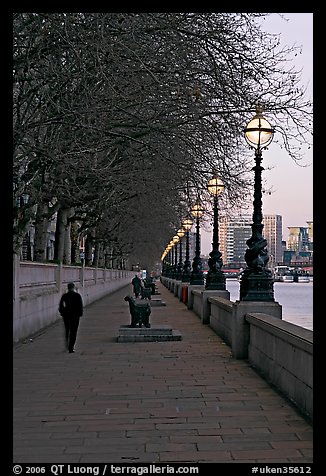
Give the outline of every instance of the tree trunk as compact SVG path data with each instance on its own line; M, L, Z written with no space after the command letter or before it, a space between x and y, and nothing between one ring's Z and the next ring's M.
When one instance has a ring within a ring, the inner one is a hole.
M93 251L93 243L95 235L95 230L93 229L88 231L85 242L85 266L92 266L93 256L92 257Z
M74 221L72 222L71 223L70 231L71 247L71 262L74 263L80 263L80 251L79 253L80 237L78 231L78 223Z
M99 259L100 244L97 240L95 243L94 254L93 261L92 265L95 267L98 267Z
M46 261L47 257L48 222L48 217L47 219L49 209L47 204L42 203L37 206L37 209L35 223L34 248L34 261L41 262Z
M64 250L65 225L67 222L67 209L63 209L61 207L58 211L57 216L55 236L55 241L54 246L55 244L54 253L54 259L63 262Z
M63 264L71 264L71 239L70 235L71 229L71 223L68 222L64 227L64 243L63 260Z
M74 208L60 208L58 211L57 218L55 236L55 240L54 259L59 261L65 264L71 264L71 252L70 225L69 218L74 215Z
M99 245L98 263L98 267L103 268L104 268L105 263L104 256L104 247L103 242L100 242Z
M78 232L78 225L75 221L71 223L71 259L72 263L80 263L80 250L79 252L80 244L80 236Z
M63 264L71 264L71 249L72 245L71 240L71 226L72 220L69 219L74 216L75 212L75 211L73 207L67 209L64 237L64 247Z
M111 256L111 250L109 246L106 246L104 252L104 264L105 268L111 269L111 264L110 260Z

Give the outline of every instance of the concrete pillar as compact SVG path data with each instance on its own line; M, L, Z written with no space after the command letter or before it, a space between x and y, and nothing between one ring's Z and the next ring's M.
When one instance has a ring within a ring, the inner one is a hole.
M182 282L180 281L182 280L176 280L174 286L174 296L178 296L179 288L180 287Z
M174 295L176 281L175 279L171 279L171 283L170 288L171 293L173 293Z
M188 296L187 307L190 311L191 310L193 309L194 295L192 294L192 290L203 290L204 292L205 286L203 285L191 285L191 283L188 287Z
M182 290L183 284L182 281L178 289L178 297L179 301L182 301Z
M232 328L232 353L234 358L239 359L244 359L248 357L249 335L249 325L244 318L247 313L263 313L282 319L282 307L279 303L275 302L245 301L236 301L233 306L234 311L233 314L234 322Z
M189 283L187 282L182 282L180 288L179 286L178 295L179 300L185 303L188 302L184 299L185 295L188 296L188 291Z
M204 290L202 294L202 303L201 318L202 324L209 324L210 315L211 309L211 305L208 300L208 298L213 297L221 297L228 300L230 299L230 295L229 291L225 290Z

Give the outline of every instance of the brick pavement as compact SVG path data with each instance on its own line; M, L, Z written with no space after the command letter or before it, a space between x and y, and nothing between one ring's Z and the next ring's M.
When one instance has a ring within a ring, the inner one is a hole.
M65 353L63 343L63 327L61 321L48 328L32 340L14 346L14 434L13 463L143 463L147 462L176 463L293 463L300 464L312 462L312 426L278 393L273 389L244 361L234 360L227 345L207 326L202 325L198 317L158 282L158 288L167 307L153 307L150 319L153 325L170 325L184 336L181 341L134 343L116 343L119 326L130 323L128 303L123 300L124 296L131 293L130 285L86 307L80 326L75 354Z

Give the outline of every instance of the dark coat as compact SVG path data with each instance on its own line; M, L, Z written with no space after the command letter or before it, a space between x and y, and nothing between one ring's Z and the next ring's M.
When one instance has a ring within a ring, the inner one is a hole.
M81 317L83 314L83 303L82 298L80 294L74 291L69 291L62 295L60 300L59 307L59 311L62 317Z
M132 283L134 290L134 291L139 293L141 289L142 285L141 279L137 276L136 276L132 279Z

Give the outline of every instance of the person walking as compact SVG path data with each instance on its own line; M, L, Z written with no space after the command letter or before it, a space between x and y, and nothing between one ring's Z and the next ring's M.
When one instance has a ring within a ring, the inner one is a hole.
M83 303L81 295L76 291L75 284L71 282L67 284L68 291L62 295L59 305L59 312L63 319L65 328L65 335L66 347L69 353L73 353L76 340L80 317L83 315Z
M140 295L142 287L142 283L141 280L137 274L136 274L132 280L133 291L135 295L136 299Z

